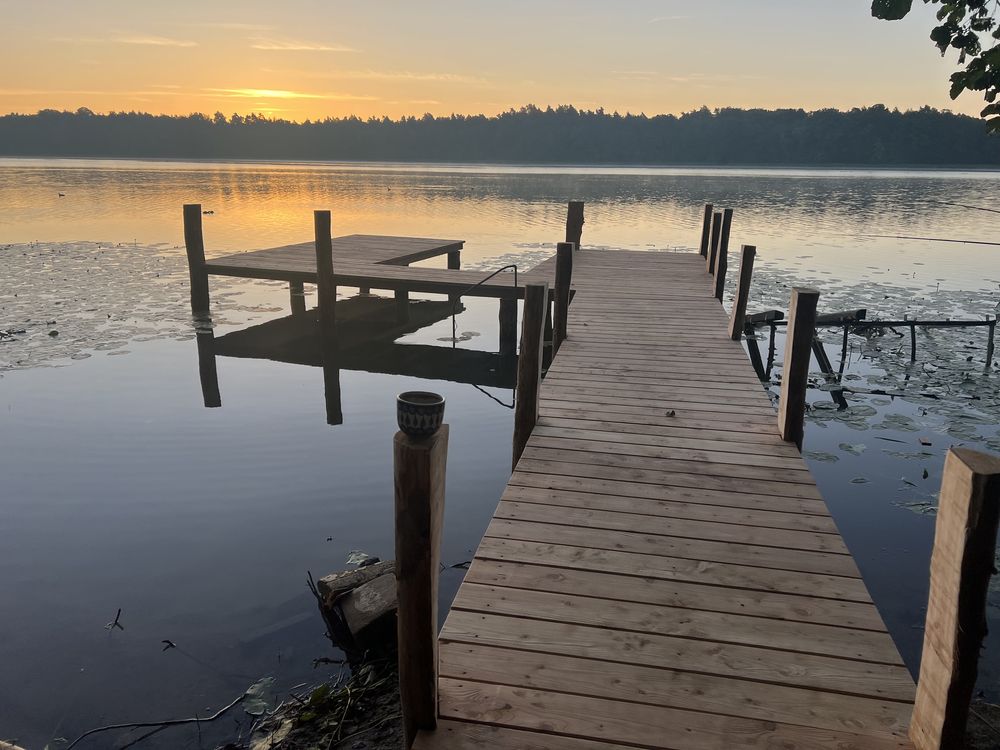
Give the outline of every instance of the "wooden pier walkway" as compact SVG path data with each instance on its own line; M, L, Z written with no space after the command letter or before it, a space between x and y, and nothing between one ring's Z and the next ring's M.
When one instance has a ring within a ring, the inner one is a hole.
M413 747L426 750L491 747L543 750L633 748L713 749L750 748L865 750L912 747L907 736L915 687L797 448L779 438L775 413L740 344L727 336L727 319L699 254L581 250L575 253L569 332L542 384L540 415L439 636L439 717L437 731L419 733ZM548 262L537 273L552 274Z

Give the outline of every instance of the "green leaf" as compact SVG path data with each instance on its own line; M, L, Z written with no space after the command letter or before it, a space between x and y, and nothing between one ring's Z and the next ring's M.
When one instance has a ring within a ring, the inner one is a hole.
M253 716L261 716L268 708L273 699L273 685L276 680L272 677L264 677L259 680L248 688L244 696L243 703L243 707L246 713Z
M910 12L912 5L912 0L873 0L871 8L872 15L877 18L884 20L898 20L903 18Z

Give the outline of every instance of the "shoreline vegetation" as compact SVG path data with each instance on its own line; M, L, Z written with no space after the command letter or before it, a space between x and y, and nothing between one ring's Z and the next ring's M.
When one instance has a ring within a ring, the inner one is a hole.
M530 105L494 116L464 115L387 118L332 118L298 123L254 114L169 116L132 112L97 114L84 107L74 112L47 111L0 116L0 156L315 161L548 165L580 165L580 155L586 155L587 166L768 167L1000 167L1000 135L988 133L981 119L926 107L905 112L878 105L846 111L825 110L702 109L680 115L651 116L579 110L571 106L541 109Z

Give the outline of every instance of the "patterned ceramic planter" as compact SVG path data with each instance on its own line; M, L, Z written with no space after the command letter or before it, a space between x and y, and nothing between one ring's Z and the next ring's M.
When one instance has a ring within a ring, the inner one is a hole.
M440 427L443 421L445 402L443 397L435 393L419 391L403 392L397 396L397 420L399 428L405 433L412 436L428 436L434 434Z

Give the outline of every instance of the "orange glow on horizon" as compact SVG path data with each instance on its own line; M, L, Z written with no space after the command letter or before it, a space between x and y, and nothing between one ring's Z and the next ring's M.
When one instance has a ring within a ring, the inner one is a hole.
M530 103L541 106L565 104L609 111L677 114L702 107L847 108L881 103L906 110L928 105L977 115L983 103L968 93L955 103L947 98L948 76L957 66L953 57L941 59L926 36L932 24L931 10L919 7L903 22L889 23L872 20L864 1L828 4L774 0L766 5L727 0L666 15L661 2L639 0L619 8L590 1L513 3L502 8L438 0L413 6L391 3L374 7L317 7L303 0L290 0L279 6L221 0L209 7L182 0L168 7L138 6L117 0L97 0L85 6L66 4L56 13L41 4L6 4L0 38L6 63L0 67L0 113L87 107L95 112L134 111L168 114L256 113L298 121L347 116L493 114Z

